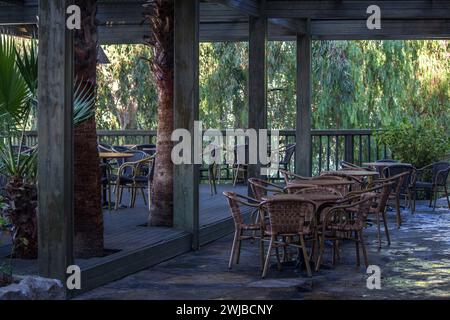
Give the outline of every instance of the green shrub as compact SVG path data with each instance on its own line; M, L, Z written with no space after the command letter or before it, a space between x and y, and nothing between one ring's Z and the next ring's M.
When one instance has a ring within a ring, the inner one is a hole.
M420 168L433 162L441 160L447 157L450 152L450 136L447 128L439 125L438 122L431 118L420 118L412 120L404 118L401 122L392 123L384 128L377 134L378 142L386 145L392 152L393 158L403 162L413 164L415 167Z

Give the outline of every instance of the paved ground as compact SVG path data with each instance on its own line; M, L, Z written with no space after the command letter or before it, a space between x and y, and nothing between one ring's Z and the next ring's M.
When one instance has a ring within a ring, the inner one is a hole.
M227 262L231 240L231 235L204 247L200 251L189 253L79 296L78 299L268 299L411 299L450 298L450 211L443 205L434 212L426 206L417 207L421 211L413 215L407 211L403 211L404 223L400 230L395 229L395 218L393 212L389 213L390 224L392 236L392 244L388 248L385 243L381 251L377 251L373 226L367 230L370 264L381 266L382 277L380 290L369 290L366 286L367 275L363 267L357 268L355 264L355 249L352 243L345 244L342 249L342 260L336 267L326 266L309 280L304 271L297 271L293 266L286 266L281 273L273 266L266 279L261 281L258 263L258 249L257 244L244 243L240 264L234 267L232 271L227 271ZM327 255L326 262L331 259Z

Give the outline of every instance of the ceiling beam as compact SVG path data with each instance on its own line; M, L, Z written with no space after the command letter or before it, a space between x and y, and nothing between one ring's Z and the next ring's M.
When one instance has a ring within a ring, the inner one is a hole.
M273 19L269 19L269 23L289 30L295 34L299 35L300 34L305 34L308 32L307 27L307 20L303 19L283 18L271 18Z
M266 0L263 11L268 18L299 18L322 19L367 19L368 15L365 10L371 5L379 5L382 19L445 19L449 17L450 7L450 0L415 0L411 1L399 0L363 0L359 1L339 0L320 0L322 1L310 0L276 1L270 0Z
M5 4L17 6L23 6L24 4L24 0L0 0L0 4Z
M230 8L234 9L239 12L252 16L256 17L260 15L261 8L258 0L206 0L207 2L218 3Z
M326 40L399 40L414 39L418 40L433 39L450 39L450 19L430 20L424 19L422 20L382 20L381 25L381 29L369 30L366 25L366 20L313 20L311 23L311 34L313 39Z

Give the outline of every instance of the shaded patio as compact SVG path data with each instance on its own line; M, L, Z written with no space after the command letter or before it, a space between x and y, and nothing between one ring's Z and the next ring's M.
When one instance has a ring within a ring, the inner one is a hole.
M18 261L16 273L38 273L47 277L65 279L67 266L76 263L82 268L82 290L88 290L191 251L201 249L88 293L83 298L179 298L275 298L364 297L365 273L354 269L353 262L345 259L333 270L322 269L312 280L306 280L288 266L283 274L270 270L271 279L261 283L258 269L254 263L257 253L245 244L242 262L231 272L226 271L230 240L227 236L233 229L233 222L221 192L226 189L246 194L247 187L232 188L228 185L218 186L218 195L210 197L208 186L199 183L198 166L190 164L175 167L174 182L174 228L145 227L149 212L139 196L136 208L102 213L105 225L104 237L107 256L85 260L74 260L73 164L72 96L69 89L73 84L73 37L68 31L51 27L65 22L65 7L47 0L15 2L1 1L0 22L12 34L29 37L36 31L36 14L40 16L40 83L41 121L38 125L39 139L39 178L40 232L38 261ZM326 1L328 11L307 1L266 1L264 7L260 1L176 1L175 6L175 52L174 117L175 127L194 133L193 122L199 118L198 83L199 41L249 41L249 128L267 129L267 90L266 47L268 40L295 41L297 46L297 103L296 128L286 135L294 138L297 145L294 157L295 173L311 177L314 169L337 168L341 160L360 163L386 157L386 146L371 146L371 130L312 132L311 127L311 44L313 40L348 39L446 39L450 37L449 21L445 11L450 5L448 1L434 1L434 7L423 1L410 1L408 9L399 9L396 1L385 1L387 19L381 30L369 30L366 26L366 2L353 7L341 1ZM384 293L395 298L409 290L418 297L441 296L446 288L439 287L445 279L449 262L444 256L447 251L448 210L440 209L435 213L419 206L415 215L404 214L405 222L401 230L393 230L391 247L375 253L373 228L368 232L371 261L386 270L386 287L393 291L369 292L381 298ZM126 1L99 1L99 44L141 43L150 25L142 23L142 0ZM248 177L259 177L260 163L248 167ZM9 251L8 247L1 249L2 258L6 257ZM344 251L354 251L353 247L345 245ZM297 285L306 287L305 292L299 292ZM198 289L203 289L203 296L197 297ZM430 286L436 285L435 291L428 290ZM336 146L333 152L330 146L333 142ZM354 256L342 254L350 260ZM417 13L427 9L427 14Z
M185 254L169 261L80 295L77 299L176 299L180 300L203 299L230 299L234 300L247 299L433 299L450 298L450 261L449 257L450 211L446 207L446 200L442 199L437 203L440 207L434 212L422 202L417 208L417 212L412 216L407 209L403 211L404 222L401 229L395 229L395 215L393 211L388 212L392 235L392 244L388 248L385 243L379 252L376 248L376 236L374 227L367 229L366 236L368 240L369 264L381 266L381 290L370 290L366 288L367 275L363 267L357 268L354 263L354 246L350 243L343 244L342 259L335 267L324 267L309 280L303 270L299 272L291 266L285 266L282 272L277 272L275 264L271 267L268 280L261 280L258 262L258 253L257 244L244 243L242 250L241 262L230 271L226 267L232 238L228 236L204 247L199 251ZM329 264L330 258L328 254L325 259Z

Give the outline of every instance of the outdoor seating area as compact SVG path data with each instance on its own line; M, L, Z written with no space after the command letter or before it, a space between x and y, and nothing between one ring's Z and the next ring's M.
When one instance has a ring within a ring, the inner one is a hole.
M228 299L391 298L412 296L416 298L450 298L448 281L450 232L450 63L450 0L418 1L261 0L0 0L0 299L58 299L134 297L164 299ZM369 282L372 272L384 286L371 295Z
M450 170L450 162L436 162L418 170L411 165L391 160L383 160L372 163L365 163L366 167L362 167L346 162L341 162L342 170L323 172L320 176L304 177L285 170L280 170L285 180L285 184L275 184L264 180L252 178L248 180L252 191L253 197L233 192L224 192L235 224L235 231L228 268L239 263L242 241L247 240L260 243L254 249L259 251L262 274L262 278L266 278L271 259L275 255L279 271L283 263L294 261L305 268L309 277L313 276L312 270L319 271L325 255L330 258L334 266L340 258L340 247L344 242L351 241L355 243L356 251L355 261L357 266L361 266L361 254L366 269L370 264L366 246L367 241L365 233L366 228L376 228L377 244L378 251L391 245L390 228L387 217L387 212L391 203L395 208L397 222L395 228L401 229L402 213L414 214L415 201L419 179L425 169L431 170L431 181L424 184L431 187L439 185L439 181L447 181ZM247 223L241 214L244 208L251 210L252 214ZM444 186L444 196L450 211L450 198ZM331 243L332 247L329 253L324 243ZM436 210L430 199L429 206ZM433 194L434 199L438 198L438 194ZM404 195L404 203L399 201ZM427 189L435 193L434 188ZM268 244L267 253L264 244ZM382 240L382 229L384 236Z

